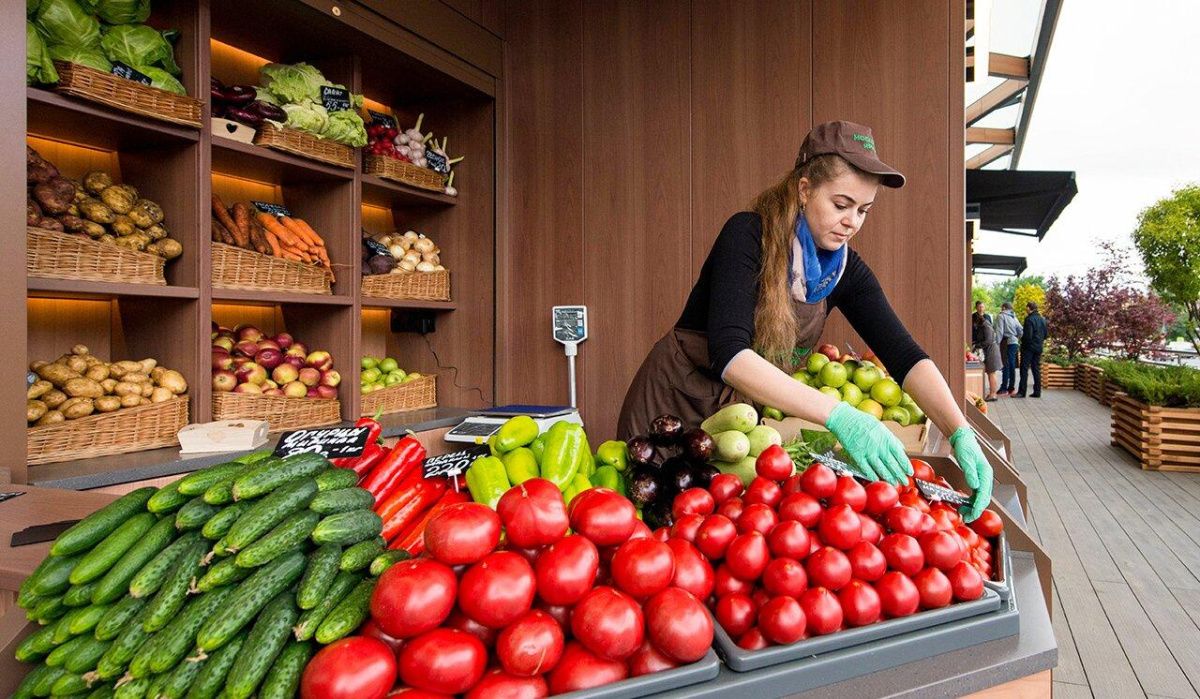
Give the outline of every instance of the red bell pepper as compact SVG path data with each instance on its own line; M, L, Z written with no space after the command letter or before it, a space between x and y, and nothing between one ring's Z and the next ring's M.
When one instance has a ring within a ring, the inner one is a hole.
M400 499L399 505L390 509L390 516L380 518L384 521L381 534L385 540L391 541L412 524L424 511L433 506L446 490L446 481L442 477L433 479L421 479L410 488L397 493L394 499ZM386 509L392 501L384 504Z
M463 502L467 502L471 499L466 492L448 489L437 502L406 530L401 532L388 548L405 550L413 557L420 556L425 550L424 535L427 524L432 517L450 505Z
M383 501L390 497L408 474L420 471L427 451L415 437L407 435L395 444L387 458L381 461L359 485L373 494L377 502Z
M379 412L373 417L363 416L355 423L355 427L368 427L368 432L363 453L356 457L345 457L333 459L331 463L337 467L354 469L360 479L369 472L382 456L378 451L383 448L380 442L382 426L377 420Z
M376 500L374 510L381 518L385 522L414 495L413 489L423 479L421 473L413 472L405 477L398 486L393 494L384 500Z

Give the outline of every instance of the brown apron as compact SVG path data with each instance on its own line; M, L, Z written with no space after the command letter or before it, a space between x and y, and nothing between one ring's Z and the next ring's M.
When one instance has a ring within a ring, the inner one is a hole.
M618 422L618 438L624 440L646 432L654 418L664 413L680 417L685 426L696 426L723 406L736 402L750 402L721 380L719 374L712 369L709 358L707 333L674 328L655 344L635 376L625 397ZM819 339L826 319L826 301L810 304L792 300L798 323L797 347L807 354Z

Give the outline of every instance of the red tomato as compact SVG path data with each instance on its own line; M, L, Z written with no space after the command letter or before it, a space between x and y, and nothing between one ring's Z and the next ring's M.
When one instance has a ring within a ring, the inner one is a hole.
M583 492L572 501L569 513L570 528L599 546L614 546L627 540L633 532L637 521L636 510L630 501L616 492L606 488L593 488Z
M646 598L663 590L670 584L675 572L675 564L674 555L667 544L649 539L639 539L626 542L617 548L611 563L611 571L614 582L617 588L636 598Z
M505 546L505 550L513 552L519 555L532 565L535 564L538 557L543 549L542 547L531 549L521 548L510 544L510 545Z
M743 485L739 477L733 474L719 474L712 479L709 485L708 490L713 497L717 506L719 506L732 497L740 496L743 491Z
M411 687L450 694L459 694L467 691L479 682L485 669L487 658L487 651L478 639L464 632L452 629L438 628L416 637L409 641L401 652L399 663L399 673L403 682Z
M832 633L841 628L843 623L843 611L836 595L825 587L813 587L803 593L799 600L807 621L807 630L810 635L822 635Z
M862 541L874 544L878 543L884 535L883 527L873 518L866 515L860 514L861 532Z
M723 563L714 571L714 593L719 598L731 594L740 593L749 595L753 588L753 582L739 579L731 572L727 563Z
M864 490L866 497L864 511L871 515L878 516L882 515L898 503L898 493L895 487L884 481L875 481L866 485Z
M470 567L463 575L459 586L458 603L461 610L470 618L489 628L501 628L511 624L531 609L537 588L534 570L527 561L519 555L510 551L499 551L488 555L480 562Z
M831 469L819 463L814 463L807 468L801 476L801 487L804 492L818 499L828 498L835 492L837 477Z
M847 476L838 477L834 494L828 499L831 506L843 504L848 505L856 512L863 512L866 504L866 490L854 478Z
M918 590L910 578L903 573L896 571L889 571L874 585L880 598L882 611L888 617L901 617L910 615L918 609L920 598Z
M710 614L701 602L687 591L673 587L654 595L644 606L646 632L649 640L659 651L681 664L696 662L705 655L712 644L714 631Z
M778 505L783 498L783 494L779 484L774 481L761 477L757 477L751 483L747 489L743 499L746 505L760 503L772 508Z
M714 572L710 564L695 546L681 539L672 539L666 543L674 555L674 575L670 584L687 591L700 600L707 600L712 593L714 586Z
M916 509L902 505L898 505L886 511L884 515L884 523L887 529L893 532L915 536L921 534L921 512Z
M674 519L678 521L681 517L687 514L695 514L706 516L714 512L716 505L714 497L706 490L695 486L680 493L675 497L672 506L672 512Z
M400 686L385 696L389 699L454 699L452 695L439 692L431 692L420 689Z
M497 504L496 509L510 544L523 548L536 548L554 543L564 535L569 525L566 509L561 493L552 482L540 478L533 478L513 487L502 496Z
M792 459L781 446L772 444L762 451L758 456L755 463L757 476L773 481L783 481L791 476L795 468Z
M858 514L848 505L844 504L829 507L823 514L818 526L818 530L824 543L842 550L846 550L854 546L862 540L862 525Z
M784 480L781 486L785 496L798 492L802 492L802 473L797 473Z
M743 593L732 593L719 598L714 611L717 620L732 639L743 635L756 624L758 605L747 595Z
M721 514L736 522L744 510L744 504L742 498L738 497L731 497L718 507L717 513Z
M765 638L772 642L783 645L794 643L805 636L807 624L806 614L801 605L795 598L788 596L777 596L770 600L760 609L758 627Z
M662 526L652 531L652 538L665 543L671 536L670 528L666 526Z
M909 535L896 533L885 536L879 547L887 561L889 568L909 576L914 575L924 567L925 563L924 554L918 541Z
M506 672L519 677L531 677L547 673L560 661L564 645L564 636L559 623L547 613L533 609L503 630L496 641L495 654Z
M495 643L499 630L487 627L469 618L461 610L456 609L441 626L463 631L479 639L487 648L491 648Z
M868 582L873 582L877 580L886 572L887 562L882 552L873 544L866 542L861 542L846 553L850 564L853 577Z
M808 531L799 521L780 521L773 527L767 535L767 542L771 555L775 557L801 560L807 556L811 546L810 535Z
M935 482L937 477L931 465L927 462L920 459L910 458L910 462L913 468L913 477L917 479L931 482Z
M806 571L811 585L823 587L837 591L851 580L851 567L847 556L840 550L826 546L811 554L805 562Z
M648 526L641 520L636 520L634 531L630 536L630 540L644 538L648 539L653 538L653 534Z
M816 498L804 492L789 494L780 503L778 510L780 519L797 521L809 528L815 527L821 518L822 506Z
M644 639L643 615L641 607L630 597L610 587L602 586L592 590L581 599L572 612L572 633L588 650L610 660L623 660L636 651Z
M628 659L629 674L631 678L675 668L679 665L652 645L648 640Z
M762 583L767 592L774 596L784 595L794 597L799 596L808 586L807 574L803 566L794 559L786 558L775 558L769 562L762 576Z
M933 508L930 514L938 531L953 531L956 526L961 522L961 518L955 513L944 508Z
M770 556L765 537L759 532L756 531L739 535L731 542L726 552L725 564L728 568L730 573L742 580L753 582L760 577L768 562Z
M610 660L592 653L578 642L572 641L565 646L562 659L550 674L549 681L549 690L553 695L605 685L625 679L628 675L626 663L619 660Z
M763 503L747 504L742 514L736 522L738 533L743 534L756 531L765 535L774 527L778 520L776 513L771 507Z
M501 520L495 511L482 503L464 502L448 506L430 518L425 528L424 539L427 553L437 560L448 565L471 564L480 560L495 549L500 539Z
M926 513L922 513L920 521L920 530L919 535L935 532L937 531L937 527L936 523L930 514Z
M962 559L963 551L958 540L954 534L946 531L936 531L931 533L924 534L919 540L926 564L945 571L953 567Z
M923 513L927 513L931 510L928 502L921 496L919 492L914 489L901 494L899 498L899 505L911 507Z
M981 538L974 530L966 526L961 526L961 525L955 528L955 532L964 540L969 548L975 548L981 546L981 542L986 540Z
M936 568L930 568L924 569L912 578L919 594L920 604L921 609L933 609L947 606L951 602L953 591L950 582L944 573Z
M969 601L977 599L983 595L983 582L982 577L978 571L965 562L960 562L948 572L947 576L951 584L954 598L960 601Z
M538 595L547 603L553 605L574 605L594 586L599 566L599 553L595 545L582 536L568 536L547 548L539 558L535 567Z
M674 522L671 528L671 538L677 538L689 541L693 541L700 526L704 520L704 516L699 514L685 514Z
M722 559L730 543L738 534L736 526L733 521L722 515L714 514L707 517L697 531L693 544L711 561L716 561Z
M370 605L371 616L383 631L396 638L406 639L437 627L447 618L454 607L457 591L457 580L451 568L431 559L417 559L394 564L382 574L372 594Z
M838 593L838 600L841 607L846 625L853 627L869 625L879 620L881 612L881 606L880 597L872 585L859 580L853 580Z
M498 669L488 672L472 690L466 694L466 699L538 699L548 696L548 688L545 680L541 677L518 677Z
M760 586L756 586L751 595L751 600L755 603L756 609L760 609L764 605L773 597Z
M770 642L766 639L758 628L753 628L748 631L737 640L737 645L746 650L760 650L769 646Z
M395 683L397 671L397 659L388 645L378 639L359 636L350 636L337 641L320 650L308 663L301 678L300 695L302 699L380 699L386 695Z
M394 655L398 655L404 644L404 640L393 637L382 630L373 619L369 619L359 630L358 633L363 636L376 639L386 644L392 651Z
M572 607L541 604L538 609L544 612L553 618L561 627L565 636L569 636Z
M1003 520L998 514L990 510L984 510L977 519L970 524L970 528L983 538L993 538L999 535L1003 529Z

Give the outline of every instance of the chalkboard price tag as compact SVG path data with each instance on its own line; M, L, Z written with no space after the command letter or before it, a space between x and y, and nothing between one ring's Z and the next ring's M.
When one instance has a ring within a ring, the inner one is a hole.
M367 443L369 431L369 427L347 427L298 430L285 432L280 438L274 452L275 456L283 457L303 453L311 453L320 454L329 459L340 458L351 458L361 456Z
M134 81L147 86L152 85L152 79L148 76L125 64L115 60L112 64L111 74L126 79Z
M428 148L425 151L425 158L429 168L444 175L448 175L450 171L449 163L446 157Z
M252 205L260 211L266 213L279 217L291 217L291 212L286 207L281 205L257 201L251 201Z
M398 126L395 117L370 110L368 110L369 115L371 118L371 125L380 125L386 128L393 128L398 130Z
M848 476L861 479L862 477L851 465L835 458L830 454L815 454L814 459L818 462L828 467L838 476Z
M940 501L957 506L961 506L970 503L968 497L954 490L946 488L934 483L918 479L915 479L918 490L925 499L932 501Z
M472 462L478 457L487 455L490 448L486 445L473 445L462 450L428 458L423 463L422 469L424 478L443 477L453 477L465 472Z
M363 244L368 250L371 256L382 255L389 255L391 254L388 248L380 242L370 238L363 238Z
M321 86L321 102L325 109L330 112L339 111L345 111L351 108L350 92L346 89L327 85Z

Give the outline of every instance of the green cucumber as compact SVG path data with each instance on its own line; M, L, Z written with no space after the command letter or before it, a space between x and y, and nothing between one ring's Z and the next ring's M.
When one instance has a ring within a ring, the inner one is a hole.
M37 653L44 655L52 651L58 644L54 642L54 636L59 626L65 623L64 618L42 627L33 635L38 638L33 643L32 650ZM48 635L42 635L42 632L48 629L50 630Z
M258 539L238 553L235 560L238 566L248 568L258 567L287 552L301 548L305 545L310 535L320 520L320 515L314 512L305 510L290 515L264 536Z
M273 459L258 464L248 472L238 476L234 482L232 491L234 500L251 499L270 492L293 480L313 477L332 466L327 459L317 454L306 453L287 457L280 462Z
M145 699L151 682L151 678L142 678L138 679L134 679L117 687L114 694L114 699Z
M90 640L88 636L75 636L60 645L51 652L46 659L44 663L52 667L56 667L64 665L67 659L80 648Z
M19 587L18 593L16 601L18 606L23 609L28 610L32 609L42 598L33 591L31 582L33 578L49 558L47 557L35 572L25 579Z
M48 672L40 677L38 681L31 689L33 697L45 697L50 696L53 686L59 679L67 673L64 667L58 666L49 666Z
M144 511L145 504L157 489L153 487L143 487L127 494L85 518L61 534L51 546L51 554L55 556L66 556L90 549L118 528L124 522L132 516Z
M160 696L170 699L183 699L186 695L189 688L194 682L206 663L207 658L203 656L187 658L178 664L170 673L165 684L162 688Z
M93 605L82 609L82 612L70 622L69 628L72 635L77 635L86 633L92 631L113 605L111 604L105 604L101 605Z
M227 605L227 613L211 618L201 629L197 636L197 645L206 652L216 650L226 643L240 630L274 597L292 585L303 574L306 558L302 553L296 551L281 556L259 569L251 576L240 584Z
M386 541L380 536L353 545L344 552L339 564L341 570L359 571L368 568L373 560L385 551Z
M375 504L374 496L367 490L357 487L350 487L337 490L332 490L318 493L308 507L313 511L325 515L356 510L371 510Z
M50 625L40 628L20 642L14 652L14 657L21 662L34 662L45 656L53 646L53 637L56 625Z
M209 504L200 497L195 497L180 509L175 515L175 527L181 531L187 531L199 529L220 510L219 506Z
M76 650L76 652L66 659L64 666L69 672L78 673L84 673L94 670L99 660L111 645L113 641L103 641L89 636Z
M155 675L150 669L150 661L157 647L159 634L155 633L139 648L129 663L128 670L128 675L136 679L147 678L151 678Z
M196 582L196 588L200 593L208 592L217 588L240 581L249 576L254 570L238 566L235 558L225 558L209 566L206 573Z
M57 670L43 664L35 667L28 673L25 676L12 696L12 699L28 699L34 696L33 692L33 688L39 686L45 676Z
M306 570L298 586L297 597L298 606L302 609L311 609L317 605L323 597L337 574L342 553L341 546L331 544L319 548L309 555Z
M362 579L362 575L355 573L343 571L338 573L318 604L302 614L294 630L295 640L304 641L312 639L315 635L318 628L340 602L351 593Z
M170 676L166 673L152 677L145 694L146 699L158 699Z
M88 688L88 684L80 674L67 671L66 674L62 675L54 684L51 690L51 696L58 697L64 697L81 693L87 692Z
M265 677L274 661L288 642L292 627L296 623L298 615L294 597L290 592L284 592L271 600L256 620L251 630L243 652L238 658L230 672L230 678L226 683L225 692L229 699L248 699Z
M61 618L67 613L69 609L63 602L63 596L59 595L43 599L27 616L28 618L44 625L51 621Z
M178 538L149 561L132 579L129 586L129 594L134 597L147 597L157 591L162 585L180 555L191 546L193 542L199 540L199 536L192 531Z
M287 483L257 502L238 520L224 537L226 548L232 552L238 551L252 543L288 516L306 508L318 491L315 480L311 478L300 478Z
M127 623L98 663L96 671L99 678L105 680L113 680L124 674L129 663L139 650L150 638L150 634L143 629L142 622L146 611L144 607L136 616Z
M87 699L113 699L115 691L112 686L104 685L92 691L92 693L87 696Z
M176 480L160 489L146 502L146 509L153 513L162 515L176 511L190 500L191 495L180 492L179 487L182 480Z
M74 568L83 557L82 555L74 555L70 556L48 556L30 577L30 588L33 593L44 599L65 592L70 586L69 576Z
M242 464L240 469L209 487L204 493L204 499L211 504L228 504L234 501L233 486L237 478L263 466L271 464L281 464L283 460L276 458L269 458L258 461Z
M223 605L235 590L231 587L227 587L193 598L179 615L156 637L155 648L150 661L150 669L157 674L168 671L183 659L189 650L194 647L196 634L206 621L221 610Z
M68 611L63 617L61 622L57 624L54 639L55 645L59 645L65 642L77 634L71 632L71 627L75 622L88 608L76 608Z
M382 528L382 521L379 515L369 510L361 510L330 515L321 520L312 534L313 541L319 545L330 543L336 543L346 546L380 535Z
M169 546L175 538L175 527L171 517L164 517L153 526L140 541L136 542L99 581L91 599L94 604L103 604L116 601L128 593L131 581L161 552Z
M69 579L73 585L79 585L98 579L116 564L118 560L152 528L157 520L154 514L147 512L141 512L129 518L84 556L71 572Z
M159 592L147 606L142 626L146 631L153 632L164 627L183 605L190 586L199 569L207 547L203 541L194 541L177 560L174 568L168 575Z
M120 600L110 608L94 629L94 636L100 640L110 640L116 638L121 632L126 624L139 614L148 600L127 596Z
M234 461L230 461L205 468L191 473L177 481L179 493L191 497L201 495L212 486L220 482L231 479L244 469L246 465Z
M353 470L346 468L332 468L318 474L316 478L319 489L322 492L337 490L353 487L357 485L359 480L358 475Z
M223 537L240 517L252 504L247 501L230 504L224 508L205 523L201 530L202 535L207 539L215 541Z
M377 581L371 577L361 581L332 611L321 623L317 630L315 637L318 643L327 645L348 635L358 628L368 616L371 596Z
M213 699L222 691L226 679L246 640L247 634L243 633L236 636L210 655L189 689L186 699Z
M374 577L378 577L389 568L396 563L409 559L411 555L406 551L398 549L396 550L389 550L382 553L375 557L370 564L369 573Z
M312 643L291 641L278 655L262 683L258 693L259 699L290 699L297 694L302 673L313 652Z
M90 605L93 592L99 583L99 580L94 582L71 586L63 595L63 604L72 608Z

